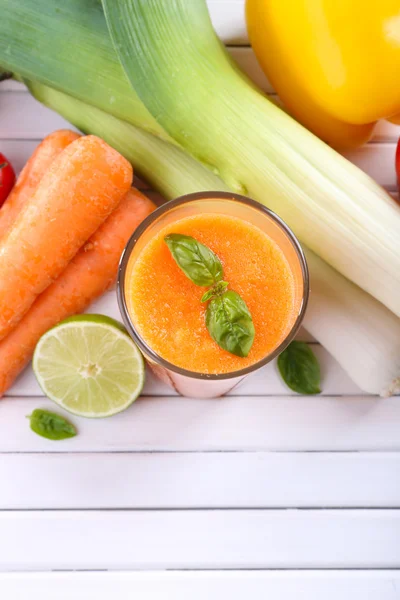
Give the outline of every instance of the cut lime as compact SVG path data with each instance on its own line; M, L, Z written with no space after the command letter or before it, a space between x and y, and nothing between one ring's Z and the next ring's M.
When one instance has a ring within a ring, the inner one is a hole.
M44 334L37 344L33 359L33 370L40 386L46 396L70 412L83 417L105 417L113 415L126 409L141 393L145 377L145 371L143 357L121 324L111 318L101 315L80 315L65 320Z

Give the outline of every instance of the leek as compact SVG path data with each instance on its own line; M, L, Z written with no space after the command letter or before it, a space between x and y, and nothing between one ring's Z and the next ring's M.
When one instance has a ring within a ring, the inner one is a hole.
M110 38L100 2L95 0L0 0L0 65L6 70L17 72L20 76L40 81L105 110L124 120L135 123L157 135L167 138L167 134L151 115L132 89L122 69Z
M396 318L392 312L354 284L342 276L313 253L305 248L306 257L310 270L311 292L307 310L303 324L308 331L330 352L358 386L366 392L379 394L383 396L390 396L400 392L400 319Z
M204 0L102 0L108 24L117 53L135 91L158 122L178 143L215 172L235 191L246 194L267 205L286 221L305 244L348 278L377 298L400 317L400 209L387 193L368 176L318 139L271 102L234 67L230 58L214 33Z
M400 391L400 319L373 298L342 276L307 249L306 253L310 268L312 291L305 319L305 326L331 353L360 387L369 393L390 395ZM226 185L209 171L176 147L71 97L37 83L30 82L29 87L34 96L50 108L55 110L85 133L91 133L101 137L123 154L134 164L135 170L167 199L195 191L212 190L227 190Z
M168 200L186 193L211 190L229 191L227 187L219 178L196 162L187 154L175 146L106 113L56 90L38 83L24 80L33 96L45 105L55 110L76 127L84 133L99 136L123 155L134 165L135 174L144 179L155 189L160 191Z

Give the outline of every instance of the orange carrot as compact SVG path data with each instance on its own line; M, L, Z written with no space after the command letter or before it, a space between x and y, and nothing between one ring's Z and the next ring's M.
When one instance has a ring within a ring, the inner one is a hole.
M75 140L56 158L42 179L35 193L22 209L12 227L0 241L0 339L4 338L16 325L33 303L37 296L51 284L65 268L80 248L117 206L130 187L132 179L132 168L129 162L102 140L94 136L87 136Z
M16 378L29 362L39 339L47 330L65 318L82 312L96 299L113 284L117 273L120 256L130 236L142 220L156 208L151 201L133 188L125 196L118 207L76 255L58 279L41 294L17 326L0 344L0 397L11 386Z
M8 231L23 206L34 193L40 181L48 169L55 158L72 142L80 137L80 134L67 130L59 130L50 134L39 144L21 172L13 188L6 201L1 208L0 213L0 238Z

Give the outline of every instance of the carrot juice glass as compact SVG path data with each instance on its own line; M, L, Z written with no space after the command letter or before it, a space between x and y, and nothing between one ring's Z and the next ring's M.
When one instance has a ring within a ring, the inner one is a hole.
M309 281L306 261L300 245L294 235L281 219L262 205L248 198L234 194L217 192L203 192L183 196L160 207L144 220L132 236L121 258L118 281L118 300L125 325L156 375L184 396L210 398L221 396L230 390L246 376L260 368L282 352L293 338L303 319L308 299ZM250 313L252 339L242 356L227 350L211 330L208 316L207 287L194 283L177 263L166 240L183 236L209 249L220 265L219 297L230 290L245 303L246 313Z

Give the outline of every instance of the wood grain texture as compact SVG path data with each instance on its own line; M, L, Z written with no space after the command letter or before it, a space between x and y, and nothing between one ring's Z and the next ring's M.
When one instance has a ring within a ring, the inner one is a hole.
M288 388L283 381L277 370L276 361L274 361L249 376L229 393L228 396L256 395L261 396L291 396L299 398L297 394ZM313 343L312 348L320 363L322 374L322 392L320 396L342 395L351 396L360 396L364 394L340 366L322 346ZM35 396L39 397L43 395L31 368L29 366L8 392L6 397ZM157 379L148 368L142 396L177 396L176 392L171 388ZM121 320L120 314L107 310L101 310L102 303L101 301L91 308L91 312L110 315L117 319Z
M214 27L218 35L226 45L246 45L249 43L245 21L245 0L207 0L210 16Z
M400 453L212 453L125 453L109 454L102 452L94 454L85 453L3 454L0 460L0 481L7 482L0 493L0 509L116 509L287 508L342 507L400 508Z
M107 419L80 419L66 413L52 402L43 398L8 398L0 401L0 452L60 452L171 451L175 452L248 451L400 451L400 403L397 397L382 400L372 397L293 397L237 396L211 400L199 400L176 397L142 397L124 412ZM25 418L34 408L55 410L71 419L79 428L79 436L56 444L32 433Z
M5 570L102 569L116 570L137 569L209 569L284 568L301 569L324 568L399 568L400 510L366 510L356 512L347 510L244 510L128 511L16 511L0 513L0 569Z
M200 572L119 572L9 573L0 574L0 595L8 600L55 600L90 600L94 598L98 600L131 600L136 597L142 600L213 600L242 600L247 597L253 600L322 600L400 600L400 572L396 570L374 571L332 571L280 571Z
M0 94L1 138L6 139L38 140L55 130L65 128L75 130L69 123L55 112L50 110L36 100L26 91L8 91L10 92ZM2 83L0 83L1 90Z

